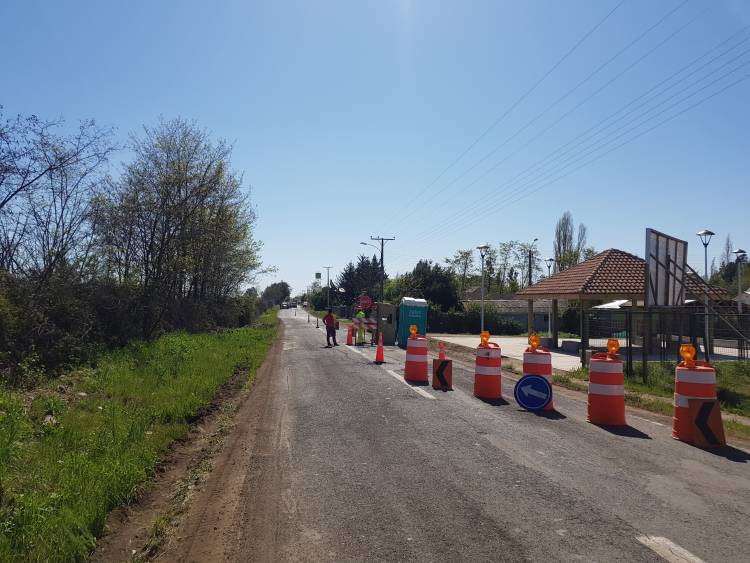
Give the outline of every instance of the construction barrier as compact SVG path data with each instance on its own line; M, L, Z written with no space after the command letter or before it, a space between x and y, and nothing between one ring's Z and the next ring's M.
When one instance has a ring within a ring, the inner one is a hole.
M673 410L673 422L672 437L680 441L702 445L720 445L724 443L723 429L716 390L716 373L714 368L706 362L694 360L695 354L695 349L691 344L681 346L680 351L683 361L675 368L675 384ZM709 403L704 415L701 411L702 403ZM711 421L710 427L708 418L713 412L717 412Z
M428 383L428 339L424 336L413 333L408 339L405 364L404 378L408 381L415 382Z
M365 335L367 331L373 333L376 329L377 323L376 319L355 317L352 321L353 330L356 335L356 345L365 345Z
M587 421L594 424L613 426L625 426L624 378L623 371L623 364L617 353L619 349L619 342L615 339L609 339L608 344L609 353L600 352L592 355L589 367L588 406Z
M452 389L452 361L443 358L441 359L433 359L432 384L433 389L447 391Z
M474 390L474 394L477 398L486 399L498 399L502 398L501 364L501 350L498 344L489 342L489 334L486 330L481 336L482 342L476 350Z
M375 361L376 364L384 364L384 353L382 333L381 331L378 338L378 344L376 352Z
M532 335L529 340L530 346L524 353L522 369L523 375L537 375L545 377L549 383L551 388L553 382L551 354L548 350L542 348L538 348L540 338L536 335ZM554 410L552 398L543 410L548 411Z

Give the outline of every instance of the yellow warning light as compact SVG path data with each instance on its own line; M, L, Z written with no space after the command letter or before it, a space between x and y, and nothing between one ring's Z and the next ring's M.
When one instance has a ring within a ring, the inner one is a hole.
M539 346L540 342L540 339L538 335L534 333L534 334L529 335L528 342L531 348L531 351L536 351Z
M680 355L683 359L685 366L690 367L695 367L695 359L696 351L694 345L687 343L689 344L680 344Z
M413 324L409 326L409 331L412 338L416 337L417 333L417 325Z
M608 353L610 357L616 356L620 348L619 340L613 338L609 338L607 343Z
M480 346L487 346L490 339L490 335L489 331L485 331L487 330L481 332L480 336L481 342Z

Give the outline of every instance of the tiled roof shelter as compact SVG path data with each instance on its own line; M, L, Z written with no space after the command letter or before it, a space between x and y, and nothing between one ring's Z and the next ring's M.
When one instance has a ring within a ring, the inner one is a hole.
M516 297L530 299L544 298L553 299L603 300L624 299L643 302L645 294L645 259L617 249L608 249L583 262L543 280L518 292ZM707 287L702 281L692 274L688 274L686 286L686 298L698 299L703 297L703 288ZM731 297L723 289L711 286L710 291L712 300L721 301Z
M558 300L565 299L578 301L580 314L581 360L585 364L585 351L588 346L588 337L583 319L585 310L592 301L617 300L628 300L634 304L642 304L645 298L645 260L629 253L615 249L608 249L583 262L543 280L518 292L517 298L528 300L527 306L528 330L533 330L533 301L539 299L552 299L551 327L552 331L552 347L557 348L558 336L557 319ZM732 296L721 288L708 285L698 276L690 270L686 277L685 299L703 300L706 290L713 302L729 301Z

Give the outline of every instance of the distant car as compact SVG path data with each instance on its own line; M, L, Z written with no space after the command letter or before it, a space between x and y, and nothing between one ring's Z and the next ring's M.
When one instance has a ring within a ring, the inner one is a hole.
M303 302L303 307L307 307L309 306L309 302L308 301L304 301L306 302Z
M297 308L298 306L297 302L292 302L291 305L292 308Z
M282 308L280 309L285 309L289 308L289 304L286 302L282 302L280 307Z

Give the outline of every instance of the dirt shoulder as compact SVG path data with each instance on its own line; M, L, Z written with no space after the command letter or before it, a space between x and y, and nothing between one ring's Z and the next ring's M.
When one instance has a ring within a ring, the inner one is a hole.
M172 446L159 466L157 475L142 491L137 502L129 506L113 510L107 518L105 534L99 541L91 560L103 562L125 561L176 560L175 552L180 552L184 539L190 536L180 532L190 515L194 521L196 514L206 515L213 501L202 493L214 474L225 472L227 465L226 453L243 449L243 444L238 443L251 422L251 414L258 401L250 399L262 393L258 391L280 356L283 339L283 325L279 324L277 338L252 381L248 382L248 370L238 370L194 424L189 435ZM220 529L227 530L232 526L225 526Z

